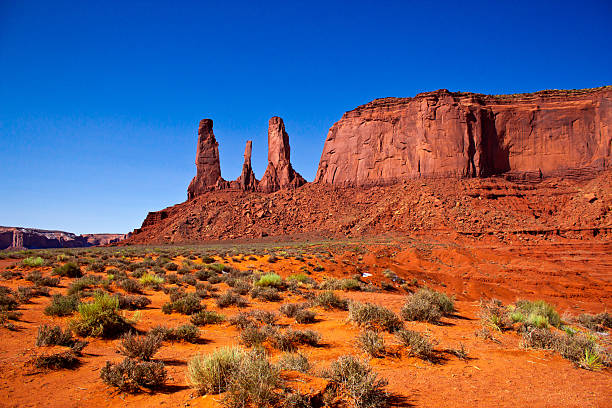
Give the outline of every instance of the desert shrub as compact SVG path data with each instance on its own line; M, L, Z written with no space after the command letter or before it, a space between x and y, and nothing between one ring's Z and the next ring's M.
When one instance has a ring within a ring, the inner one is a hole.
M313 284L314 280L307 275L306 273L301 272L299 273L293 274L288 277L287 280L292 281L293 281L304 284Z
M124 332L129 326L128 322L121 316L117 312L119 307L118 298L107 294L97 294L92 302L79 304L78 309L79 317L70 322L70 326L73 331L80 336L107 337L115 335Z
M160 362L137 361L126 358L122 362L114 364L107 361L105 366L101 369L100 374L101 379L108 385L115 387L123 391L132 393L139 392L141 387L150 389L154 389L162 386L165 382L167 374L164 364Z
M589 314L581 314L577 319L580 324L586 328L593 331L605 331L606 328L612 328L612 314L607 312L603 312L595 315Z
M179 268L180 267L176 264L172 262L169 262L164 265L164 266L166 270L171 271L177 271Z
M184 314L189 315L199 312L202 308L200 298L195 294L191 293L163 305L162 308L163 313L169 314L173 312L176 312Z
M278 315L274 312L270 311L258 310L253 310L249 312L249 315L259 322L266 324L272 325L275 324L276 320L278 319Z
M553 306L542 300L533 301L521 300L516 303L516 310L524 314L527 318L526 320L527 324L535 326L540 328L545 327L549 324L555 327L560 327L561 323L560 316Z
M233 305L239 307L247 307L247 301L241 296L230 290L228 290L216 299L216 303L218 307L223 308L228 307Z
M59 277L54 278L50 277L44 277L40 271L32 271L26 276L25 280L33 283L38 286L44 286L55 287L59 285L60 279Z
M444 315L454 312L454 301L445 294L438 292L428 288L423 288L408 297L407 301L402 308L401 314L404 319L410 321L414 321L437 322Z
M306 373L310 371L311 365L307 357L300 353L294 352L286 352L282 354L277 362L277 367L281 370L288 370L301 372Z
M87 289L90 289L100 284L102 279L100 277L93 275L87 275L78 279L71 283L68 289L68 295L75 295L79 294Z
M22 265L30 267L39 267L44 265L44 259L40 257L27 257L22 260Z
M41 354L35 356L31 362L35 367L45 369L53 369L55 370L65 368L71 368L79 363L78 354L74 349L67 349L65 350L48 352L44 352Z
M207 255L203 255L205 256L202 256L202 262L205 264L211 264L215 262L215 259L212 257Z
M127 295L119 294L118 296L119 308L129 310L136 310L143 309L152 303L148 297L141 295Z
M601 368L609 363L607 354L602 350L593 337L582 334L557 333L547 329L539 328L533 328L523 333L522 346L528 348L534 348L550 350L560 352L561 356L573 362L583 368L591 370Z
M142 287L140 283L136 280L128 278L129 279L124 279L120 281L117 283L118 287L129 293L141 293L142 291Z
M6 311L18 309L17 308L19 304L14 292L10 289L4 286L0 286L0 311Z
M502 331L510 328L514 319L512 319L508 312L507 308L504 307L501 301L494 299L493 300L487 301L481 300L480 305L480 317L484 325L498 331ZM514 318L520 319L520 318L515 311Z
M161 277L156 275L148 274L148 273L143 275L140 279L140 284L146 287L150 287L157 288L163 284L165 279Z
M320 342L321 337L318 332L311 330L297 330L289 329L285 331L273 330L269 331L268 336L273 347L282 351L295 351L299 345L303 345L318 346Z
M120 353L129 358L137 358L142 360L149 361L161 346L164 336L153 334L149 334L145 336L138 336L131 332L128 332L122 336L121 343L118 348Z
M174 341L178 341L195 342L199 337L199 331L197 327L193 325L189 324L185 324L177 327L173 329L165 326L157 326L151 329L149 333L151 335L157 335L161 336L163 340Z
M19 286L15 295L17 299L20 303L29 303L30 299L42 296L49 296L50 292L49 288L45 287L33 286L29 286L25 287Z
M402 346L410 348L410 354L421 359L431 361L435 359L435 356L432 343L424 336L416 331L408 330L401 330L395 333L395 336Z
M384 330L389 332L393 332L402 328L403 324L400 318L390 310L382 306L369 303L350 302L349 309L348 319L359 326L371 329Z
M53 269L53 274L58 275L62 277L74 278L78 278L84 276L79 266L73 262L68 262L63 265Z
M105 272L105 264L102 262L93 262L88 266L88 270L93 271L91 272L101 273Z
M337 295L332 291L323 291L316 296L314 300L314 304L328 310L335 309L344 310L348 310L348 300L342 298Z
M198 326L203 326L209 324L217 324L221 323L226 319L223 315L218 313L214 311L203 310L191 315L190 320L193 325Z
M360 348L371 356L375 358L383 356L385 352L385 348L384 339L380 334L375 331L371 330L366 330L361 333L357 338L357 343Z
M248 406L259 407L273 407L277 405L279 397L276 391L282 384L278 369L273 365L269 361L265 354L257 351L251 351L245 353L243 358L238 361L236 369L229 378L226 397L223 400L224 404L230 407L244 407Z
M259 280L254 284L257 286L263 287L267 287L271 286L277 288L282 286L283 284L282 278L277 274L275 273L267 273L259 278Z
M178 284L179 280L178 276L175 274L174 274L171 273L166 275L166 282L170 284Z
M248 326L241 330L239 335L239 339L240 343L247 347L258 346L262 344L268 337L266 332L258 327L254 326Z
M279 311L282 314L288 317L294 317L297 312L306 308L308 306L304 304L294 303L287 303L280 306Z
M385 389L388 383L385 379L381 379L372 369L367 362L361 361L354 357L346 355L340 357L332 363L327 376L335 386L334 390L336 394L344 400L349 402L350 406L358 408L381 408L388 406L388 395Z
M225 271L228 271L229 269L227 266L221 263L214 263L208 266L211 270L212 270L218 273L221 273Z
M264 301L277 302L282 300L282 296L280 294L278 290L272 287L263 287L257 286L252 288L250 292L252 299L259 299Z
M302 309L297 311L294 315L295 321L300 324L307 324L314 323L316 320L316 313L310 310L304 309Z
M137 268L131 272L131 277L137 279L141 279L146 273L147 275L147 269L145 268Z
M70 347L74 344L74 339L73 339L71 331L67 329L63 331L60 326L48 326L45 324L41 325L43 326L39 326L37 334L36 342L36 346L52 346L54 345Z
M187 378L190 385L200 394L217 394L227 391L229 380L232 375L237 369L240 362L244 357L244 353L242 349L235 347L225 347L218 349L207 355L196 355L189 361L187 371Z
M181 282L187 285L194 286L198 283L197 279L196 279L195 275L188 273L182 277Z
M50 304L45 308L44 313L51 316L65 316L70 315L76 311L80 303L79 297L72 295L65 296L58 294L53 296Z
M250 313L245 312L241 312L234 316L229 319L229 323L233 326L235 326L239 329L243 329L247 327L256 327L258 326L254 319L251 317Z
M251 283L243 279L237 279L233 287L234 292L235 292L242 295L247 295L253 288Z

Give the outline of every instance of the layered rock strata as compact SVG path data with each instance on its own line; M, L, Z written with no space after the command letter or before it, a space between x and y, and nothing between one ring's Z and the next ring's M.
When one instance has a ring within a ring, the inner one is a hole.
M602 170L610 166L612 143L612 86L576 91L543 91L530 94L492 96L472 93L451 92L444 90L419 94L413 98L388 98L378 99L346 113L329 131L321 157L315 181L339 186L389 184L405 179L424 177L484 177L496 175L505 175L516 178L558 176Z

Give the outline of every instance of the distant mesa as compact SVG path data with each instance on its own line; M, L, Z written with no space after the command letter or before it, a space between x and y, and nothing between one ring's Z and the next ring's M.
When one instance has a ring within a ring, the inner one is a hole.
M246 142L242 172L237 180L229 182L223 179L221 175L218 143L213 132L213 121L209 119L204 119L200 121L198 132L198 140L196 158L196 175L191 182L188 188L188 201L207 192L215 190L234 189L246 191L258 191L269 193L288 188L296 188L306 183L305 179L294 170L290 162L290 153L289 138L282 119L278 117L273 117L269 120L268 137L268 164L261 181L257 181L251 165L252 141Z
M9 249L39 249L62 248L72 248L98 246L102 246L119 242L130 237L131 234L86 234L78 235L63 231L35 229L31 228L11 227L0 227L0 250Z

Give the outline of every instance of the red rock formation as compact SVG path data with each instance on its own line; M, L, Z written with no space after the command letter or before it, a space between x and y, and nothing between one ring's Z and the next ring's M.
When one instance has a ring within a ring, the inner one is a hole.
M199 122L198 137L198 142L196 158L197 173L191 182L188 188L188 199L191 199L209 190L225 186L228 183L222 179L221 175L218 145L213 130L213 121L210 119L204 119Z
M605 169L610 165L612 142L612 86L587 90L571 91L542 91L531 94L491 96L469 93L454 93L444 90L419 94L413 98L390 98L378 99L346 113L329 131L315 180L342 186L355 185L386 184L409 178L454 176L463 177L480 177L504 174L516 177L532 176L541 177Z
M255 191L257 187L258 183L255 177L251 164L252 144L250 140L246 142L242 172L238 179L235 182L237 188L242 190L249 191Z
M262 178L258 186L259 190L265 192L273 192L281 189L298 187L306 183L302 176L293 169L290 160L290 150L288 134L285 129L283 120L279 117L273 117L269 120L268 137L268 165Z
M0 250L7 249L18 249L67 248L86 247L104 245L111 243L115 243L128 238L132 234L89 234L77 235L69 232L16 227L0 227Z

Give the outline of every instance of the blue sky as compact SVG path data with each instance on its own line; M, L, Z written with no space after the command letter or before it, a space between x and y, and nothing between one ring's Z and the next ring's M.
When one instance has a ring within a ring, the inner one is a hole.
M267 120L274 114L283 118L290 137L294 167L309 181L313 180L328 129L348 110L379 97L408 96L441 88L488 93L517 93L553 88L583 88L612 84L612 1L517 1L447 2L401 1L213 2L65 1L2 0L0 8L0 225L61 229L78 233L127 232L139 226L147 213L185 200L187 186L193 175L198 121L211 117L220 147L222 173L225 179L235 179L240 173L245 140L253 140L253 165L257 178L264 173L267 154Z

